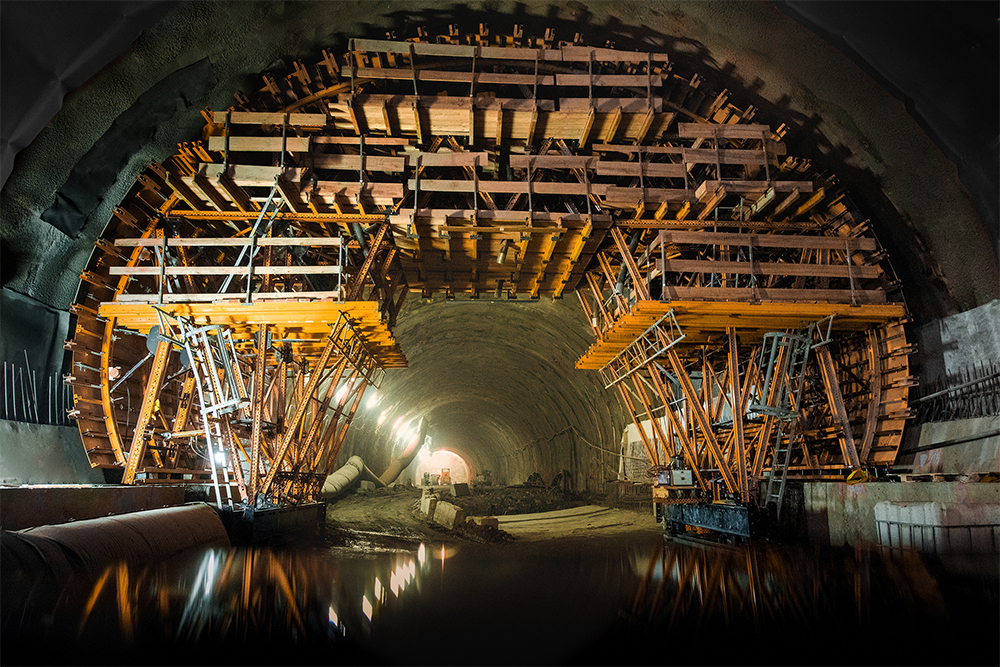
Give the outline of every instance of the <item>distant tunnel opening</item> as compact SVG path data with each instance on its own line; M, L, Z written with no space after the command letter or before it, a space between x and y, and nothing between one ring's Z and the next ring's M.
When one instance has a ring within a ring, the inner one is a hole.
M431 479L432 483L435 475L439 476L438 480L443 482L444 473L446 469L452 483L469 483L474 477L474 472L472 468L460 454L448 448L441 448L433 451L423 450L418 454L414 475L414 484L419 485L423 484L425 472Z

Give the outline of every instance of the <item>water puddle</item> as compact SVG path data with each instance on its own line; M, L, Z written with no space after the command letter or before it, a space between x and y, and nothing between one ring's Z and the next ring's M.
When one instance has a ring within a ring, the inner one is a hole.
M769 546L721 547L660 538L497 545L416 542L405 536L354 531L324 542L281 549L206 549L147 567L111 566L96 578L76 578L58 591L47 590L43 582L21 582L19 591L4 591L3 640L5 663L208 663L569 664L753 664L874 663L997 662L998 606L995 556L971 560L959 571L923 557L848 549L800 549Z

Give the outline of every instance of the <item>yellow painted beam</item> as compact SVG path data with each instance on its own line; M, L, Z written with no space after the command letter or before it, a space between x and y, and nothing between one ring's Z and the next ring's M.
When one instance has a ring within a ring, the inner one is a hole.
M672 309L678 324L687 337L682 344L704 342L708 336L725 337L729 328L734 328L747 343L767 332L796 328L834 314L833 331L857 331L903 318L906 312L903 304L877 304L854 306L848 304L818 303L768 302L756 304L747 302L711 301L638 301L629 314L620 319L600 337L577 362L576 367L583 369L598 369L613 358L649 327Z

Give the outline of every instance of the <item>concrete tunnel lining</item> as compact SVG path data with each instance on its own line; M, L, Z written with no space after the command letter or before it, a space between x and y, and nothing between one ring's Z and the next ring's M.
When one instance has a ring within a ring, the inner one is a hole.
M494 471L496 481L513 484L525 481L530 474L538 471L547 482L563 468L570 470L577 489L597 488L601 473L570 458L540 451L531 454L524 451L541 446L572 424L591 441L616 451L624 423L617 395L605 390L596 374L575 370L574 363L587 348L589 331L578 303L569 299L525 303L493 302L449 302L439 298L430 303L414 298L402 310L395 334L410 359L409 369L390 371L379 391L379 405L356 416L345 450L365 456L368 463L379 469L390 458L384 435L401 415L405 422L424 416L435 447L451 447L465 455L476 469ZM381 428L376 423L382 410L389 409Z
M547 8L494 3L496 31L507 18L565 30L581 23L625 40L630 33L649 43L675 33L662 48L676 49L677 59L715 70L720 81L743 84L751 99L758 95L744 84L758 74L758 94L778 122L784 110L799 125L820 124L825 143L815 149L835 165L850 165L849 178L860 183L871 170L885 181L871 186L912 225L888 229L912 232L914 239L897 239L917 315L921 320L986 301L997 294L995 257L978 217L964 198L951 167L907 118L903 107L830 48L767 5L724 5L714 12L703 3L650 3L617 7L581 3ZM176 142L196 135L202 125L194 105L165 122L143 148L132 156L76 240L67 237L38 219L75 163L143 91L181 67L209 56L218 81L200 105L228 107L233 90L256 87L260 70L287 70L287 58L314 56L319 48L342 44L344 36L379 34L383 26L458 19L463 6L414 5L396 14L362 9L344 14L313 3L180 3L136 41L131 50L65 100L63 110L17 158L15 170L3 190L5 286L62 309L73 299L77 276L112 208L147 161L172 154ZM589 333L574 299L530 304L419 303L414 294L401 315L396 333L411 360L410 370L389 373L380 405L426 415L442 442L452 439L472 443L461 449L477 469L493 469L511 484L538 470L547 478L573 460L572 448L586 446L565 428L574 425L590 441L614 450L626 417L614 394L601 388L594 374L574 370L571 363L587 347ZM372 415L358 415L340 458L359 452L377 470L393 456ZM817 49L815 62L782 62L778 46L759 46L770 51L747 51L747 40L767 29L787 30L792 43ZM961 221L963 243L951 243L954 229L935 226L949 215ZM807 146L812 134L795 126L789 140ZM898 154L900 133L912 139L913 152ZM572 470L578 486L586 484L590 471ZM917 187L903 188L901 179L916 175ZM849 95L836 90L854 77ZM838 67L835 80L829 78L831 65ZM932 191L937 199L925 207Z

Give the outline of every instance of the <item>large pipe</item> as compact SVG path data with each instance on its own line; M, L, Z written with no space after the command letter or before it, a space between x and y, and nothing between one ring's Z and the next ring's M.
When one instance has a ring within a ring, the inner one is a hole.
M351 456L346 464L327 477L320 494L324 500L331 500L339 496L360 478L373 482L378 486L386 486L364 463L360 456Z
M108 566L118 562L139 565L168 557L190 549L207 547L228 548L231 544L221 520L215 510L205 503L192 504L149 510L0 533L0 549L3 559L2 571L4 583L16 586L37 578L54 582L57 587L69 580L74 573L81 573L95 577L100 575Z
M417 431L413 439L398 457L391 461L389 465L380 477L381 481L387 485L395 481L399 476L410 464L416 456L423 441L423 418L421 418Z

